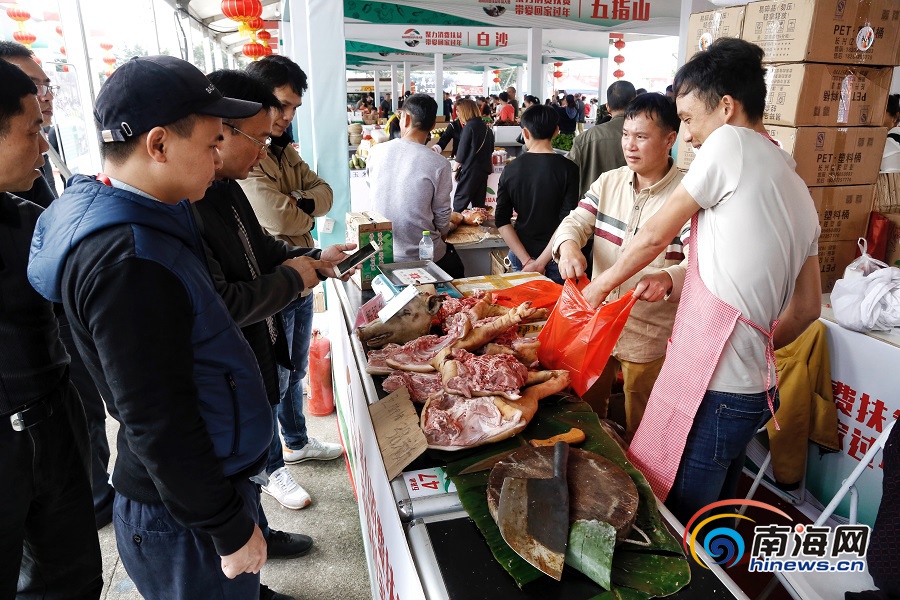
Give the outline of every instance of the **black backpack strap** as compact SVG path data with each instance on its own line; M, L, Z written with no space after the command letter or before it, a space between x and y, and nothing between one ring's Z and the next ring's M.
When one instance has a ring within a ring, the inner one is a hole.
M900 144L900 134L896 133L890 133L889 132L888 137L889 138Z

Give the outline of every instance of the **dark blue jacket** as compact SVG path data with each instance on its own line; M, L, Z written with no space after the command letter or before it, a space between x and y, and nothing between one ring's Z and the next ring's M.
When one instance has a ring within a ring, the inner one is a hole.
M32 244L28 275L33 287L46 298L63 304L77 344L112 416L121 423L113 483L119 493L142 502L162 502L183 525L210 533L221 555L236 551L249 539L253 525L230 481L254 474L262 464L273 435L272 415L255 357L216 290L208 270L202 242L187 200L172 206L80 176L39 219Z

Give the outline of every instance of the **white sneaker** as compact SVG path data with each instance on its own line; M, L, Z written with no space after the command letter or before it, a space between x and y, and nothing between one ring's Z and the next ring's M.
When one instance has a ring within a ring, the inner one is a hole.
M296 510L301 509L307 506L311 503L310 495L296 482L286 466L278 469L269 476L269 485L261 487L262 491L274 497L280 504L289 509Z
M310 460L333 460L343 455L343 449L341 445L332 443L322 442L314 438L308 438L307 444L302 448L298 450L293 450L283 446L283 459L286 464L293 464Z

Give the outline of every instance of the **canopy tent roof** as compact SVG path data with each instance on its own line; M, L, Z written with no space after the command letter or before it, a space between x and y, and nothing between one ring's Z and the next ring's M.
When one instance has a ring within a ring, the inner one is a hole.
M612 32L624 33L626 42L648 37L678 34L680 0L627 1L622 0L392 0L342 0L344 5L347 65L372 68L408 62L415 67L430 66L436 53L444 54L444 68L449 70L500 68L522 65L526 62L528 28L543 28L543 62L605 57L609 54L607 33ZM228 52L237 53L248 40L238 33L237 24L221 13L221 0L181 0L180 5L211 30L216 39ZM282 17L280 0L262 0L265 28L273 35L269 45L278 52L278 26ZM477 33L488 33L492 42L498 34L506 34L507 40L503 46L478 44ZM454 44L425 44L429 32L438 35L456 35L448 38L433 38L442 41L454 40ZM408 44L415 35L421 36L418 44ZM459 33L469 42L465 47L460 43ZM174 6L177 0L165 0ZM408 39L402 38L408 29Z

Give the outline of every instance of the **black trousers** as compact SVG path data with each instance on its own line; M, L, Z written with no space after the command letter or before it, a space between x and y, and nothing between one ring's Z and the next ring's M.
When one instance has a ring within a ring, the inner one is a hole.
M457 252L452 244L446 243L446 251L443 257L434 263L448 274L455 279L465 278L464 266Z
M8 416L0 417L0 479L4 487L0 497L0 599L95 599L100 597L103 585L101 555L94 517L89 470L89 445L84 413L75 387L67 381L58 392L61 397L54 401L52 416L23 431L14 431Z
M867 554L868 569L877 587L892 598L900 597L900 565L897 554L900 543L900 427L894 426L883 450L883 494L872 532Z

